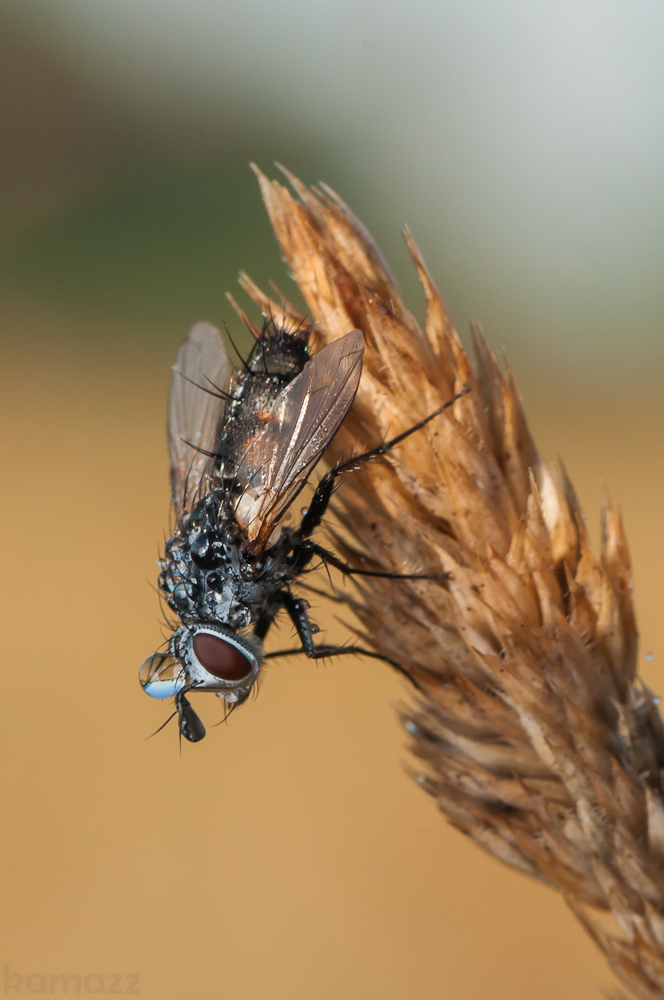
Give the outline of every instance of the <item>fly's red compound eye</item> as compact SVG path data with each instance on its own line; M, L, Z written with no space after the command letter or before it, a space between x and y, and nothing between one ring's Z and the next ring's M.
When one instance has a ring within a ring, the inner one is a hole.
M243 679L252 671L253 665L249 658L243 654L240 649L220 637L207 633L202 632L195 635L193 639L193 651L200 664L212 675L226 681L234 681Z

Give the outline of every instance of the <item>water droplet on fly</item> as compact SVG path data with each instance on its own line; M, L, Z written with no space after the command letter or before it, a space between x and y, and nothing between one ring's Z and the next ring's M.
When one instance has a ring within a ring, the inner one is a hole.
M139 672L139 681L146 694L157 699L166 699L172 697L185 686L186 678L180 662L168 654L157 653L148 657L141 666Z

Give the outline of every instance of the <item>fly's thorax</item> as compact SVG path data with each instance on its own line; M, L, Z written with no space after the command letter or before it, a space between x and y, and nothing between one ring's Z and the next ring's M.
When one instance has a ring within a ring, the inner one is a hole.
M262 642L253 635L243 635L223 625L206 622L193 622L179 628L173 635L170 642L170 655L180 663L189 687L198 691L211 691L227 696L229 700L244 700L258 676L263 658Z
M237 531L232 518L224 517L225 497L223 490L213 490L199 501L177 527L175 534L166 544L159 584L170 606L182 619L195 618L219 618L226 624L239 628L246 626L250 621L243 609L234 607L238 602L238 589L237 558L234 551L237 546Z
M185 622L204 620L241 630L257 620L272 594L290 579L287 565L279 549L255 559L248 550L245 539L235 520L234 503L235 490L224 489L213 490L196 505L178 527L175 534L166 544L159 584L169 606Z

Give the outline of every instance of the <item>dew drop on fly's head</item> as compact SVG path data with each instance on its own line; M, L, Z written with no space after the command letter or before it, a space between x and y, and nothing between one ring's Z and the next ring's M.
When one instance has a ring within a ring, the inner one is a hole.
M153 698L166 699L175 696L186 685L186 677L181 663L169 654L155 653L147 658L140 667L139 674L139 679L142 689Z

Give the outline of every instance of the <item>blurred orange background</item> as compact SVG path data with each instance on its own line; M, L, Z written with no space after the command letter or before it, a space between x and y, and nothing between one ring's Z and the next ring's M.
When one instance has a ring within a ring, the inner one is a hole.
M3 450L3 742L0 960L4 992L38 992L51 974L81 975L83 993L111 989L112 974L154 1000L189 997L247 1000L435 1000L582 998L612 982L601 958L555 894L500 866L450 828L402 770L407 757L393 708L409 693L381 664L345 660L320 666L298 658L270 666L259 697L217 729L218 708L199 697L209 738L180 750L174 725L147 741L167 712L139 692L137 666L161 641L155 562L169 521L164 410L171 362L187 326L203 317L243 335L224 297L240 268L291 291L247 162L281 160L308 181L328 180L380 238L415 313L423 308L398 235L402 221L410 222L464 336L469 314L480 319L495 350L506 343L536 440L547 459L563 456L596 537L603 490L622 508L633 555L644 678L661 692L664 649L661 572L663 546L662 260L661 122L652 106L655 7L644 3L622 32L619 10L586 4L526 17L526 6L470 4L475 20L456 4L395 6L379 20L370 5L331 4L298 20L297 2L247 4L245 11L196 0L186 14L169 2L118 3L112 11L70 0L60 7L32 1L0 7L0 194ZM315 610L329 640L347 634L330 607ZM422 71L436 39L453 69ZM446 138L445 156L416 136L431 133L432 121ZM453 71L474 53L480 64L455 84ZM275 26L269 60L260 18ZM606 75L608 111L596 94ZM497 49L507 38L510 58L501 63ZM415 30L430 17L427 38Z

